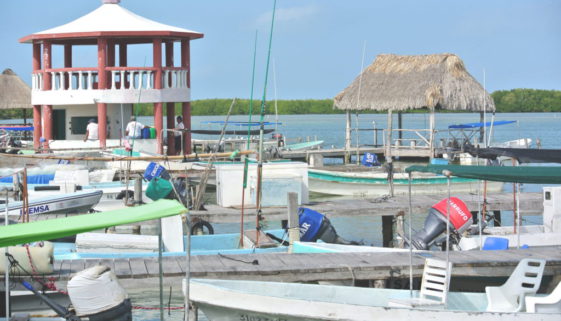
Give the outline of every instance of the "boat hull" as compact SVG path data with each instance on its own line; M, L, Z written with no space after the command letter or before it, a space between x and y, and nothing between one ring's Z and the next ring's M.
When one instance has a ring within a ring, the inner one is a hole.
M388 180L380 174L375 174L370 177L366 175L356 175L341 173L328 173L325 171L310 171L308 172L309 190L313 192L326 194L362 197L380 196L390 194ZM412 179L411 189L411 193L416 195L429 194L439 194L448 192L448 185L447 178L443 176L436 176L432 177L421 177ZM482 186L478 180L453 177L451 180L450 189L454 193L476 193ZM409 184L408 179L403 178L394 179L394 195L406 195L409 191ZM503 182L487 182L487 192L500 192L503 186Z
M399 290L285 283L241 281L207 280L191 280L189 300L201 309L209 320L232 321L267 320L284 321L339 320L369 321L376 320L413 320L417 321L434 320L467 320L472 321L495 320L557 320L559 316L555 314L515 313L493 313L484 311L487 303L485 293L449 293L448 309L440 307L423 309L397 308L387 306L390 299L406 299L409 295L409 290Z
M42 198L29 201L28 211L29 215L46 214L57 214L80 213L86 213L99 202L104 192L97 190L94 191L80 192L69 194ZM21 216L23 205L21 201L8 203L8 216ZM0 208L0 212L5 212L5 207L3 204Z

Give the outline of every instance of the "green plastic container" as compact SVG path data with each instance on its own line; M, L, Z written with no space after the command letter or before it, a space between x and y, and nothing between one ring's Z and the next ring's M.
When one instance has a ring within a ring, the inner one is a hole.
M150 133L150 137L151 139L155 139L156 137L156 129L152 127L150 129L149 127Z

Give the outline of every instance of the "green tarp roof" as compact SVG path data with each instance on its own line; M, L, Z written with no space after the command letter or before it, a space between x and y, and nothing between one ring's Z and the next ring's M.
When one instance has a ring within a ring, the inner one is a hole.
M416 165L407 167L405 172L430 172L438 174L442 174L444 170L450 171L453 176L483 180L494 181L520 183L551 184L561 184L561 166L557 167L553 166L475 166L450 165Z
M101 229L119 225L161 218L185 213L187 209L177 201L173 200L158 200L158 201L145 205L134 207L129 207L121 209L99 213L78 215L70 217L17 224L5 226L0 226L0 247L10 246L32 242L59 238L74 235L80 233Z

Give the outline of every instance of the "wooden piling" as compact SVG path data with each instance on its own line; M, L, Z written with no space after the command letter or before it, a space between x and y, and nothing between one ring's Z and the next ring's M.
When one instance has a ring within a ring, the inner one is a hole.
M294 242L300 240L299 222L298 209L298 194L294 192L290 192L286 194L288 199L287 205L288 219L289 247L288 251L292 254L292 247Z

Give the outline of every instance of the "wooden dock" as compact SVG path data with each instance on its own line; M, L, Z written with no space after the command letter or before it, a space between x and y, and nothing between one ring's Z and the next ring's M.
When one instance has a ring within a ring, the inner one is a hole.
M397 279L407 280L409 276L409 252L389 253L363 253L317 253L297 254L279 253L232 255L203 255L191 257L190 272L192 278L235 279L287 282L311 282L358 281L381 280L388 282ZM550 277L561 275L561 247L555 247L537 247L529 249L494 251L450 251L450 261L454 263L452 285L455 279L476 278L507 278L521 259L529 257L548 260L544 275ZM97 264L107 265L115 272L121 282L128 288L135 288L157 283L159 272L157 258L132 258L130 259L105 259L65 260L55 262L55 272L50 277L63 286L72 274ZM180 287L179 279L184 278L186 271L186 257L163 257L163 272L165 283ZM436 251L414 254L413 259L413 277L419 277L422 273L424 261L428 256L445 260L445 252Z
M311 202L302 206L325 214L329 217L334 216L358 216L362 215L375 216L393 216L409 212L409 200L407 195L398 195L393 197L384 197L361 199L339 199L317 202ZM205 205L206 211L190 211L191 215L203 219L212 223L239 222L241 213L241 208L225 208L215 205ZM542 193L520 193L520 210L522 214L535 214L543 212L543 206ZM487 210L492 211L513 211L513 195L509 193L494 193L487 196ZM448 195L412 195L413 215L425 215L431 206L443 199ZM286 207L263 208L263 215L268 220L276 221L286 219L287 215ZM471 211L477 211L479 207L479 198L474 194L458 194L454 196L463 200ZM255 209L250 207L244 209L244 216L251 217L255 216Z

